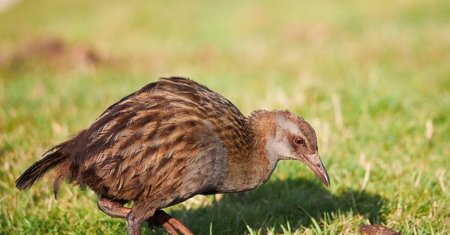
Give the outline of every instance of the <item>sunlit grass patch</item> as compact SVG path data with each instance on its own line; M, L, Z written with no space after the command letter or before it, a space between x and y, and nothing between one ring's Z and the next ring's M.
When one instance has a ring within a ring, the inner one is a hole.
M241 194L226 194L219 200L213 197L200 197L168 210L200 234L317 234L354 234L361 224L381 223L405 234L446 234L450 232L449 156L450 126L448 115L450 108L450 5L446 1L340 2L307 2L277 3L264 1L257 4L247 1L240 3L192 1L188 3L97 1L21 1L0 16L0 234L105 234L126 233L125 221L109 218L97 209L96 197L92 191L63 184L58 201L53 199L50 177L45 177L28 191L20 192L14 188L14 180L46 150L88 126L108 105L161 76L179 75L191 77L227 97L247 115L254 109L288 109L309 120L317 132L320 152L331 177L331 188L324 188L307 168L298 162L281 162L270 181L259 189ZM56 39L62 41L70 53L63 55L57 63L42 54L21 56L14 62L8 59L26 45L39 39L44 41ZM79 67L76 47L91 50L106 62Z

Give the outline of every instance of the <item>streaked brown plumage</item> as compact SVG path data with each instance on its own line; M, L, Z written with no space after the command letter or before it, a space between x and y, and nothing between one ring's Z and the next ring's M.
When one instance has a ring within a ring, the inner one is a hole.
M328 185L328 177L319 157L315 133L311 126L304 120L286 111L255 111L248 119L229 101L220 95L189 79L172 77L160 79L125 97L111 106L89 127L71 139L56 146L44 154L43 158L27 169L15 184L20 190L29 187L50 169L55 168L57 172L54 188L56 198L60 181L66 181L88 186L99 195L99 208L111 216L126 218L129 234L140 234L140 226L144 220L154 224L163 226L169 233L176 234L176 229L185 234L192 233L177 220L164 213L161 209L183 201L197 194L210 194L228 192L238 192L252 189L267 181L274 169L278 160L296 159L304 162ZM123 206L126 201L134 201L132 209Z

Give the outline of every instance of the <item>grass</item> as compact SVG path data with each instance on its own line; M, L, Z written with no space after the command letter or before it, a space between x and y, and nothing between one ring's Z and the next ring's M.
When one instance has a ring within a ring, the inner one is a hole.
M235 5L224 1L135 1L37 1L22 1L0 15L0 234L125 234L125 221L110 218L96 208L96 196L88 189L63 185L58 200L53 200L51 188L52 179L49 174L27 192L19 192L14 186L15 179L47 149L86 127L111 103L161 76L178 75L187 76L207 85L231 100L247 115L254 109L288 109L310 120L318 135L320 152L331 177L331 188L324 188L304 165L296 162L281 162L268 183L258 189L246 193L225 195L219 202L213 197L196 197L169 210L199 234L355 234L360 224L380 223L406 234L450 234L450 159L450 4L445 0L417 1L400 0L385 2L338 1L254 2L248 0ZM51 55L28 54L27 42L58 37L73 52L51 59ZM103 59L95 65L78 56L76 47L91 48Z

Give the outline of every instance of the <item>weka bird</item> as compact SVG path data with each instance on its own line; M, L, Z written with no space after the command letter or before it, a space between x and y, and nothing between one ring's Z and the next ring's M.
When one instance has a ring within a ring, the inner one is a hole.
M291 159L303 161L325 184L329 185L328 175L319 157L316 136L313 129L305 120L286 111L255 111L247 118L226 98L191 80L183 78L171 77L154 82L127 96L111 106L89 127L74 137L54 147L45 153L42 158L23 173L16 182L16 186L20 189L28 188L49 170L53 168L57 170L54 186L55 197L57 197L59 184L64 181L87 186L99 195L98 207L108 215L126 219L129 234L141 234L140 226L146 220L151 224L163 226L169 234L177 234L177 230L185 234L191 234L190 230L179 221L162 211L161 209L184 201L198 194L209 194L246 191L258 187L268 180L278 161ZM130 201L134 202L132 208L128 208L123 205Z

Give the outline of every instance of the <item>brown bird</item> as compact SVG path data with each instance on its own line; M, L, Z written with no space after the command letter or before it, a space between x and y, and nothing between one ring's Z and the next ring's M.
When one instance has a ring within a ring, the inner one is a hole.
M57 198L59 184L64 181L87 186L99 195L98 207L111 217L126 218L128 234L141 234L141 223L146 221L150 224L161 226L170 234L193 234L190 230L179 221L167 214L161 209L184 201L198 194L210 194L247 191L263 184L268 180L279 160L301 160L328 186L329 178L319 156L316 135L312 127L303 119L287 111L254 111L249 117L245 117L229 100L204 86L186 78L170 77L147 85L110 106L92 125L74 137L54 147L45 153L42 158L25 171L16 181L16 187L22 190L29 187L48 171L55 168L57 172L53 187ZM123 205L130 201L134 202L132 208L128 208Z

